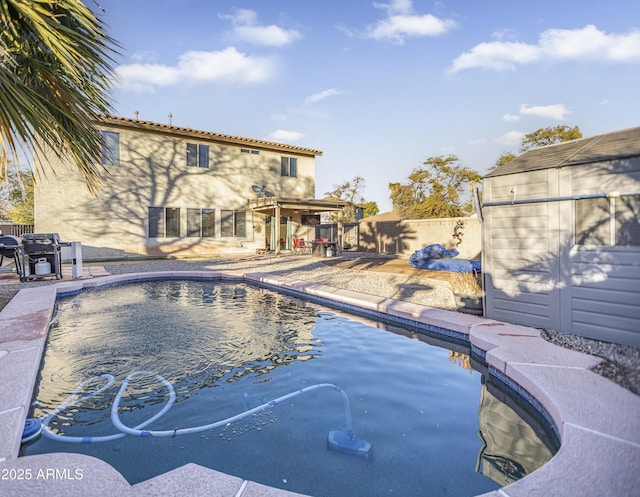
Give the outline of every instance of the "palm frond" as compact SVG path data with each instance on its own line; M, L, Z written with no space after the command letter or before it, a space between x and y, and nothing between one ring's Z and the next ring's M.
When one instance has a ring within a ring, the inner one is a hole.
M111 105L107 96L114 77L112 66L118 43L105 34L101 21L80 0L0 0L0 23L2 30L0 37L0 131L2 142L14 151L18 140L41 150L47 149L60 156L68 154L79 169L89 189L95 192L99 184L99 161L102 144L102 137L95 123L100 114L110 113ZM6 147L2 152L2 161L7 163Z

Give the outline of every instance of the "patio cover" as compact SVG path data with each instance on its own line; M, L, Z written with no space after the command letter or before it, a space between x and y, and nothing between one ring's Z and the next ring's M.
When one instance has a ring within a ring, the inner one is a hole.
M256 198L248 201L249 207L252 211L267 214L271 214L278 219L283 215L287 215L291 212L301 213L306 214L328 212L338 212L338 242L342 237L342 213L344 208L349 205L349 202L331 198L321 199L310 199L290 198L260 195ZM276 223L276 239L280 239L280 223ZM277 255L281 249L277 243L275 252Z

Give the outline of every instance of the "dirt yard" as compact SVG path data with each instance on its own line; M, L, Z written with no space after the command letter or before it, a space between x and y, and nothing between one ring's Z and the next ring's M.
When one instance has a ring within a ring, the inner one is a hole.
M454 291L458 290L462 293L473 294L482 293L481 288L481 276L464 273L455 273L451 272L420 269L415 268L409 265L408 259L404 258L378 257L370 257L365 256L357 258L349 259L323 260L324 264L347 269L383 272L408 275L433 279L449 282Z

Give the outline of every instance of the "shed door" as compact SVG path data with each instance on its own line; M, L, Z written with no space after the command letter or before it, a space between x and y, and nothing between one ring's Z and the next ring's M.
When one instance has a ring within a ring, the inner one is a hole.
M491 207L484 212L485 222L483 229L483 273L485 293L485 315L491 318L525 325L560 329L560 289L563 285L562 279L570 279L570 275L561 269L562 264L559 247L557 223L550 223L550 218L558 215L550 204L530 204L522 205Z

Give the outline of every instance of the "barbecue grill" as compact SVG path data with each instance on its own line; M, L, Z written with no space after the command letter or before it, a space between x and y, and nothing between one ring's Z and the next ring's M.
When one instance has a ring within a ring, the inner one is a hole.
M52 233L40 234L34 233L26 233L22 235L23 255L22 274L21 281L32 279L51 277L58 279L62 278L61 251L62 245L58 233Z
M13 269L9 267L2 267L4 263L4 258L13 259L15 263L15 270L18 275L22 275L22 267L21 263L22 253L22 246L19 238L11 235L0 235L0 265L2 271L13 271Z

